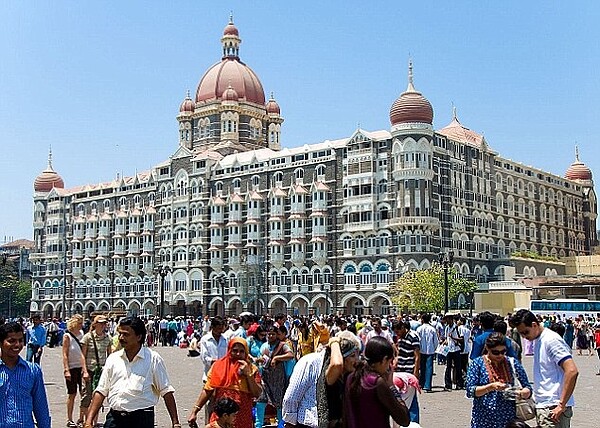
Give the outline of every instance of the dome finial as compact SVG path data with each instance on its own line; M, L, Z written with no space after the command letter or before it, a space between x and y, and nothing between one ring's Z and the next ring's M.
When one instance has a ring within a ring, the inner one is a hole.
M270 100L274 100L274 93L272 90L270 93Z
M234 23L233 20L233 11L230 11L229 24L233 24Z
M191 100L190 90L188 89L186 93L186 98L190 98Z
M408 70L408 86L406 92L416 92L416 91L414 87L413 64L412 59L409 55Z
M576 162L580 162L579 157L579 152L578 145L575 145L575 158Z
M457 110L455 104L454 106L454 102L452 102L452 110L453 120L458 120L457 117Z
M49 170L53 170L52 163L52 149L50 145L49 149L48 158L48 168Z

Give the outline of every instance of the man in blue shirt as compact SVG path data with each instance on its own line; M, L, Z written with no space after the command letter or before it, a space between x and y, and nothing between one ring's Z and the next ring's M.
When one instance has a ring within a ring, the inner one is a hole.
M473 339L473 346L470 355L470 359L472 360L482 355L485 347L485 341L490 334L494 332L494 324L496 320L496 316L488 311L486 311L479 314L479 318L483 332ZM516 358L517 356L514 350L511 342L509 338L505 338L505 343L508 357Z
M31 319L34 325L27 327L27 347L26 360L29 362L34 362L40 364L43 347L46 345L47 332L45 327L41 323L41 318L39 314L34 314Z
M0 397L0 428L51 428L51 422L47 398L41 369L39 365L23 360L19 355L24 346L24 329L18 322L10 322L0 326Z

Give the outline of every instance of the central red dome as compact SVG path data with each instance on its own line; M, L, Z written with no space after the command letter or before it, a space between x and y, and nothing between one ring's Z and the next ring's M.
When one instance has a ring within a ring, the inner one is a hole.
M243 100L261 105L265 105L265 95L263 87L259 79L254 71L240 61L234 58L225 58L220 62L211 67L204 75L200 81L196 94L196 102L203 102L213 100L221 100L224 92L231 86L235 91L241 101Z
M210 68L201 79L196 92L196 102L203 102L220 100L224 100L224 92L227 97L231 98L232 91L226 91L231 87L237 96L236 100L249 102L265 106L265 95L263 87L258 77L250 67L239 60L239 46L241 42L237 28L234 26L232 17L230 17L230 22L225 28L221 41L223 48L223 56L221 61Z

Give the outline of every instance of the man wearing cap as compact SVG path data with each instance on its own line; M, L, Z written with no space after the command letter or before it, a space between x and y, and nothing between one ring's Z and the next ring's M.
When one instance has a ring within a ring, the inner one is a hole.
M94 382L98 382L97 373L101 373L106 362L108 355L112 352L111 345L112 342L110 337L107 333L107 327L108 319L103 315L97 315L91 324L90 329L83 337L81 341L81 348L89 377L84 380L81 401L81 413L85 415L91 402L93 392Z
M235 337L235 334L238 329L240 325L240 321L236 318L233 318L229 320L229 328L223 333L223 337L228 341L233 337Z
M93 428L92 422L97 416L98 412L106 397L110 410L106 417L104 428L154 428L154 408L162 395L169 414L173 428L182 428L179 422L174 393L174 389L170 383L162 357L157 353L149 348L143 346L146 334L145 324L141 319L130 317L120 321L117 331L122 349L111 354L107 359L97 387L94 392L93 398L83 428Z

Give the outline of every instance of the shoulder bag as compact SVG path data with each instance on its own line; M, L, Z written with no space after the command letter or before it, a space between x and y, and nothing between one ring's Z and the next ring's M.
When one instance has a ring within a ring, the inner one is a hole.
M527 421L536 418L536 404L533 398L533 393L529 398L525 399L518 396L516 398L516 417L524 421ZM508 357L512 368L515 383L515 385L518 381L521 388L523 387L517 375L514 362L514 358Z

